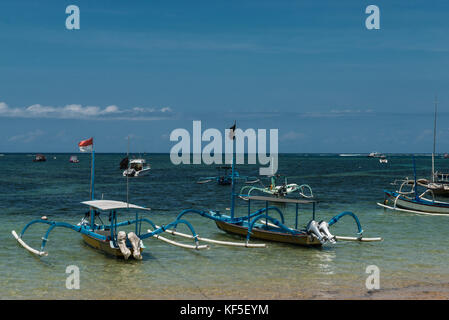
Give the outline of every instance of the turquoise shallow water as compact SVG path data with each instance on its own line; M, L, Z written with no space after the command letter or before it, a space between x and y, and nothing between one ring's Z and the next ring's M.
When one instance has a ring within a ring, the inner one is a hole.
M381 236L385 241L372 243L341 242L321 249L311 249L276 243L267 243L269 248L261 249L238 248L212 245L209 250L193 251L171 246L155 239L147 239L142 261L124 261L109 257L88 247L83 243L79 234L67 229L54 229L47 245L48 257L37 258L21 248L11 235L11 230L20 231L28 221L45 215L54 220L78 223L86 210L80 202L88 199L90 184L90 155L79 154L80 164L69 164L69 154L47 154L47 163L32 163L32 154L6 154L0 157L1 174L0 178L0 283L2 299L206 299L276 299L323 298L339 299L352 298L397 298L426 297L449 298L449 251L447 232L449 217L427 216L386 211L375 204L383 200L383 189L395 187L390 185L393 180L414 175L411 156L389 156L389 164L380 164L378 160L365 157L342 157L325 154L280 154L279 172L288 176L290 182L309 184L320 201L317 207L317 219L329 219L340 212L348 210L358 214L367 237ZM153 208L146 216L160 225L172 221L181 210L186 208L215 209L225 213L230 204L230 187L212 183L201 185L194 183L200 176L216 175L215 167L203 165L172 165L167 154L151 154L145 156L152 165L150 176L130 180L130 202ZM126 201L126 181L117 167L123 155L117 154L96 154L96 197ZM244 241L239 237L226 234L218 229L212 221L196 216L188 216L200 236L223 240ZM365 286L367 265L377 265L380 270L381 291L369 292ZM80 268L80 290L66 290L66 268L71 264ZM352 220L346 217L330 230L336 235L354 235L356 228ZM26 241L37 249L46 228L34 226L26 234ZM416 159L419 177L427 176L431 169L431 157L423 156ZM257 175L258 167L244 164L237 169L243 175ZM294 225L294 208L285 207L287 224ZM437 168L444 170L449 166L448 160L437 158ZM246 204L239 202L239 214L246 214ZM309 214L300 217L300 226L308 223Z

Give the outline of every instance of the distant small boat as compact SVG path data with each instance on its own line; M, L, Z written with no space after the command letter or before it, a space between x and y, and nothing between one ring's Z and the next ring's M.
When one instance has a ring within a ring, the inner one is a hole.
M79 163L79 161L77 157L78 156L71 156L69 160L70 163Z
M129 168L123 171L123 176L134 177L142 176L147 174L149 173L151 168L149 164L148 166L145 159L133 159L129 161Z
M379 162L382 163L388 163L388 160L385 155L381 155L379 159Z
M370 157L377 158L381 156L381 154L377 152L372 152L367 156Z
M447 153L445 153L443 157L446 159L448 159L449 158L449 154Z
M359 156L362 154L339 154L340 157L352 157Z
M42 162L46 161L46 157L42 154L36 154L35 159L34 157L33 162Z

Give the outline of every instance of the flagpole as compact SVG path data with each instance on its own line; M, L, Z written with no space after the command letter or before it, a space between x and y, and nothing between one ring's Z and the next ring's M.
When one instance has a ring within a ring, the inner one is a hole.
M128 137L128 148L127 150L128 164L126 177L127 181L127 206L129 210L129 170L130 166L129 155L129 134ZM137 227L137 224L136 225Z
M92 139L92 144L91 163L91 200L94 200L94 178L95 172L94 174L95 160L95 156L93 140ZM91 207L91 226L92 230L94 229L95 221L95 214Z
M94 177L95 171L94 173L95 161L95 153L93 143L92 145L91 162L91 200L94 200Z
M233 147L232 154L232 173L231 200L231 219L234 219L235 199L235 181L234 177L235 173L235 155L236 151L235 144L235 132L236 126L235 122L232 130L231 128L232 136L232 149Z
M435 96L435 103L434 122L434 139L433 144L432 163L432 182L435 182L435 160L436 134L436 126L437 108L437 96Z

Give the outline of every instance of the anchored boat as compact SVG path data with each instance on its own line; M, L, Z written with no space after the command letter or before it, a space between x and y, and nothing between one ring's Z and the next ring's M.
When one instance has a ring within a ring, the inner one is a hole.
M434 125L434 136L432 158L432 168L431 181L424 179L420 179L417 181L419 185L424 186L429 190L430 190L436 195L449 196L449 183L448 179L449 173L443 173L435 171L436 134L437 116L437 100L435 97Z
M146 160L141 158L137 159L131 159L129 162L129 167L123 171L123 176L133 177L137 177L142 176L149 174L151 168L150 165L147 165Z
M34 157L33 162L45 162L46 160L46 159L45 155L41 154L36 154L35 159Z
M69 160L70 163L79 163L79 160L77 156L71 156Z
M386 209L394 210L404 212L432 215L449 215L449 203L436 200L435 195L433 190L428 188L428 185L420 184L416 178L416 170L415 161L413 158L414 174L414 180L407 179L403 180L398 190L396 191L392 191L384 190L385 198L383 203L378 203L376 204ZM428 189L421 193L417 190L420 186L424 186Z
M310 186L306 184L299 185L295 183L288 183L287 178L278 174L270 176L270 185L266 187L245 186L240 189L240 194L245 194L249 197L252 192L259 192L269 194L276 197L284 197L288 195L298 191L300 197L307 198L313 198L313 194L312 190ZM277 185L276 179L278 179L282 177L284 178L284 183Z
M315 220L315 207L316 201L308 199L290 199L275 197L254 196L235 193L235 148L234 146L231 177L231 200L230 215L224 215L217 211L208 211L193 209L188 209L181 212L177 217L178 220L189 214L198 214L215 222L217 227L229 233L246 236L245 246L251 247L256 245L248 243L251 238L280 242L290 243L305 246L321 246L327 243L334 243L339 240L368 241L381 241L383 238L367 238L362 236L363 231L359 219L354 213L346 211L339 214L334 217L328 222ZM329 227L336 223L344 216L351 216L355 221L358 228L357 237L349 237L335 236L330 233ZM276 206L268 205L273 202L278 203L288 203L296 205L296 223L294 229L285 225L284 215L281 209ZM311 204L313 209L312 214L312 219L308 221L305 228L298 229L299 204ZM235 199L242 198L247 201L248 208L247 215L236 217L235 210ZM254 211L251 208L251 203L255 201L261 201L265 202L265 206ZM235 143L232 133L230 139ZM205 241L208 239L200 239Z
M110 255L127 259L132 256L136 259L142 259L141 252L144 247L142 240L153 237L173 245L191 249L207 249L208 245L200 245L198 237L193 227L188 221L180 219L176 219L164 226L159 227L149 219L140 216L139 212L151 210L150 209L125 202L112 200L98 200L94 199L94 160L93 138L79 142L80 151L92 150L91 183L91 200L81 203L89 207L89 211L85 214L80 223L76 224L55 221L51 221L45 216L29 222L18 235L13 229L12 234L17 241L28 251L39 256L45 256L49 254L44 250L51 232L55 228L65 228L73 230L80 233L85 243L92 247ZM170 240L160 236L166 229L175 228L179 225L186 225L192 234L191 237L194 241L194 245L189 245ZM45 224L49 226L43 238L40 249L33 248L25 242L24 237L26 231L32 226L37 224ZM117 221L118 211L125 211L129 214L131 212L135 212L135 218L133 219L120 222ZM135 225L134 231L128 233L118 228L131 225ZM108 224L103 223L101 215L107 213L110 223ZM142 232L142 226L144 223L149 225L152 229Z

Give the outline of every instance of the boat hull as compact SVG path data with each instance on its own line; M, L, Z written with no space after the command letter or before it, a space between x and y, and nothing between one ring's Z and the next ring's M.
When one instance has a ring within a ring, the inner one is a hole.
M409 210L433 213L445 214L449 214L449 203L445 203L437 201L425 200L416 201L416 200L404 196L400 196L396 199L397 195L390 193L386 193L387 197L385 205L389 203L392 205L396 202L396 207Z
M255 238L268 241L286 243L303 246L322 246L321 242L316 238L310 235L305 234L295 235L272 231L270 230L265 230L258 228L253 228L251 234L251 238ZM246 237L248 232L248 227L237 224L229 223L221 221L215 221L218 228L228 233L239 235Z
M137 171L133 171L133 173L128 174L126 169L123 173L124 178L125 177L127 176L130 177L136 177L145 176L149 174L151 169L152 168L144 168L144 169Z
M93 248L101 251L109 255L111 255L120 258L124 258L123 254L122 253L119 248L115 248L111 247L110 242L111 241L104 241L97 239L85 234L82 234L83 240L87 245ZM142 252L144 248L140 247L140 252ZM132 257L133 255L129 256ZM132 248L129 249L132 250Z

